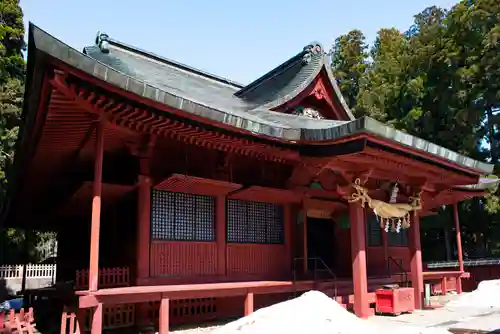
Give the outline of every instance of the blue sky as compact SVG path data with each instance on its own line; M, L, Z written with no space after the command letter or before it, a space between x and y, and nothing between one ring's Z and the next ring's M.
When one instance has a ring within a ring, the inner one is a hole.
M378 29L391 27L406 30L412 22L414 14L431 5L450 8L457 0L275 0L227 1L215 0L210 1L176 0L86 0L82 1L56 0L21 0L26 24L30 21L78 50L93 43L97 31L106 32L110 37L212 73L243 83L248 83L298 52L311 41L318 41L328 50L336 37L353 29L361 29L369 42L373 41Z

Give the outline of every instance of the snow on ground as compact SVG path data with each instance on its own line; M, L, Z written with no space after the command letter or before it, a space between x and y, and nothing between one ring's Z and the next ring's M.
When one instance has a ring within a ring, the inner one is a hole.
M388 334L392 333L405 334L442 334L451 333L444 329L432 328L421 328L403 325L384 328L367 320L360 319L340 306L337 302L320 292L316 291L309 291L300 297L258 310L251 314L214 330L211 334L264 334L268 333L277 334L305 334L309 333L322 334Z
M477 289L469 293L463 294L459 296L454 300L445 305L452 308L459 307L491 308L500 308L500 278L495 280L491 280L483 281L479 283Z

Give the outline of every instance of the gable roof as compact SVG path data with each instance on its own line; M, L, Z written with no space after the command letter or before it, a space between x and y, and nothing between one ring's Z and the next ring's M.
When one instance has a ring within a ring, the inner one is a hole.
M355 120L345 102L329 69L327 57L319 43L312 43L308 45L300 52L285 62L253 82L245 86L228 79L217 76L137 48L113 39L102 33L98 33L95 45L84 48L83 53L121 72L172 92L192 101L196 101L209 107L220 109L237 109L244 112L253 113L258 110L271 110L280 106L294 98L310 85L323 69L329 74L331 85L345 113L345 120Z
M229 80L212 75L140 50L127 48L124 44L111 40L102 34L98 36L96 45L85 49L83 53L77 51L30 23L29 30L29 42L32 54L41 53L52 57L74 68L90 75L106 83L155 102L202 118L254 134L295 144L299 141L330 141L358 134L370 134L454 163L484 173L492 173L493 165L472 159L435 144L395 129L367 117L348 121L320 120L306 117L275 112L267 108L269 102L251 102L272 100L264 97L266 92L262 87L272 81L285 77L286 70L294 69L295 73L316 73L307 66L313 63L317 71L326 70L336 94L341 95L330 71L324 52L313 52L314 47L304 50L274 70L245 87ZM272 92L276 96L291 96L301 84L280 85L282 94ZM308 58L298 72L297 62L299 55ZM34 59L28 58L28 71L35 66ZM305 74L302 78L311 78Z
M330 67L328 58L320 44L314 41L302 49L303 50L288 60L277 67L236 92L235 95L262 108L273 109L282 105L296 97L305 89L320 75L321 71L325 71L328 75L329 81L335 94L335 98L339 101L346 116L344 120L354 120L355 118L349 109L339 89Z

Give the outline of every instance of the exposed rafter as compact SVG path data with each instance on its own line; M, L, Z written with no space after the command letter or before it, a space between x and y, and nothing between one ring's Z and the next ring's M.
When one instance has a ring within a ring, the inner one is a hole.
M110 123L139 132L176 139L190 144L265 160L287 163L293 163L299 160L298 153L293 151L255 142L248 139L238 138L217 132L204 129L198 126L178 121L145 108L137 107L123 101L117 102L112 98L88 89L75 82L69 83L65 72L56 71L54 78L50 81L51 85L67 97L73 100L90 113L97 114L103 112Z

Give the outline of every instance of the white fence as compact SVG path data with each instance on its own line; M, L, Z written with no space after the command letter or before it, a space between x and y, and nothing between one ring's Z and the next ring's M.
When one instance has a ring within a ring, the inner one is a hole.
M54 278L56 274L56 264L26 264L26 279L35 278ZM24 265L2 265L0 268L0 279L6 279L4 280L15 279L22 279L23 275Z

